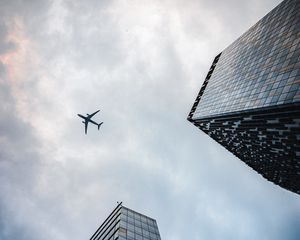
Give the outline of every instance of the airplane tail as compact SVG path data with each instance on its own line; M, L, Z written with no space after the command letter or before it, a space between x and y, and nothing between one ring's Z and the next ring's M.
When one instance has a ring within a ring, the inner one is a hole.
M98 130L99 130L101 125L104 123L102 121L99 125L98 123Z

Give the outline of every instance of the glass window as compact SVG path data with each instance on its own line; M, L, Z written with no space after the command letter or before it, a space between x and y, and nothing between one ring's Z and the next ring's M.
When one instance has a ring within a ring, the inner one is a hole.
M126 237L127 235L127 229L120 227L118 232L120 236Z
M300 41L294 33L298 22L286 16L290 16L292 5L285 10L279 10L283 13L280 19L276 12L271 12L268 16L268 20L263 19L256 25L261 27L253 27L223 51L218 61L214 62L208 77L205 81L205 88L198 103L194 114L194 118L207 116L221 113L230 112L275 105L284 98L273 97L298 90L299 86L294 85L296 77L300 75L300 70L297 64L300 60L300 45ZM281 34L278 34L278 29L274 26L283 29ZM290 92L288 85L293 85ZM270 20L274 22L274 24L270 24Z

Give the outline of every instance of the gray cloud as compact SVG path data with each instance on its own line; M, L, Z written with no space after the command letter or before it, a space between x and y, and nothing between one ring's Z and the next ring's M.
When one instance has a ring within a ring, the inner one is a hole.
M0 55L5 53L15 48L15 44L12 42L5 39L7 35L7 25L6 27L4 23L0 24Z
M9 1L5 6L4 22L13 23L17 17L23 24L22 35L30 44L30 54L20 55L21 64L14 66L20 73L11 79L6 70L2 72L0 95L0 148L0 176L1 181L0 222L2 228L1 239L87 239L115 206L116 201L124 200L124 204L157 219L163 240L186 239L297 239L300 210L299 197L268 182L208 137L186 121L186 117L214 56L273 7L275 3L271 1L261 2L254 0L250 2L230 1L225 3L217 1L164 2L156 1L149 2L93 1L86 2L74 1L35 1L29 2ZM91 112L100 107L101 113L95 116L95 121L105 121L100 132L90 126L88 135L84 136L82 123L76 117L76 113ZM10 43L15 47L9 48L5 41L0 40L4 53L13 52L18 55L23 46L22 41ZM15 29L12 25L4 25L1 39Z
M41 164L40 157L37 153L37 149L39 145L31 132L31 127L22 120L17 114L17 112L14 106L14 99L11 93L11 88L7 83L0 81L1 90L0 99L1 97L0 114L0 139L1 144L0 163L1 181L0 194L1 198L0 203L0 210L1 233L1 239L12 239L16 238L23 239L35 239L30 233L30 227L23 222L27 217L23 216L22 223L19 215L22 205L26 203L25 197L32 196L34 184L38 181L37 177L40 171Z

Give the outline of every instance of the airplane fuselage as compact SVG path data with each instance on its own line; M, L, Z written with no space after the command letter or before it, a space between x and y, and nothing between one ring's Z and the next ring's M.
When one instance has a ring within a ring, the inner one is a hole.
M87 114L87 116L84 116L80 114L76 114L83 119L85 120L83 121L82 121L85 125L85 134L87 134L87 130L88 124L89 122L95 124L93 125L97 125L98 127L98 131L100 127L103 123L104 122L98 123L96 122L91 119L94 115L100 111L99 109L98 111L97 111L92 114Z

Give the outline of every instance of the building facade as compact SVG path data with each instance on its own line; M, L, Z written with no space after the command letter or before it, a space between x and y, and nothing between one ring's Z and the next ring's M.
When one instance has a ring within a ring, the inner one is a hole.
M125 207L120 203L112 212L96 231L90 239L91 240L161 240L160 236L156 221L153 219L142 214L136 212L130 209Z
M300 194L300 63L300 0L286 0L281 3L222 52L216 56L187 119L267 179L280 186L294 192Z

